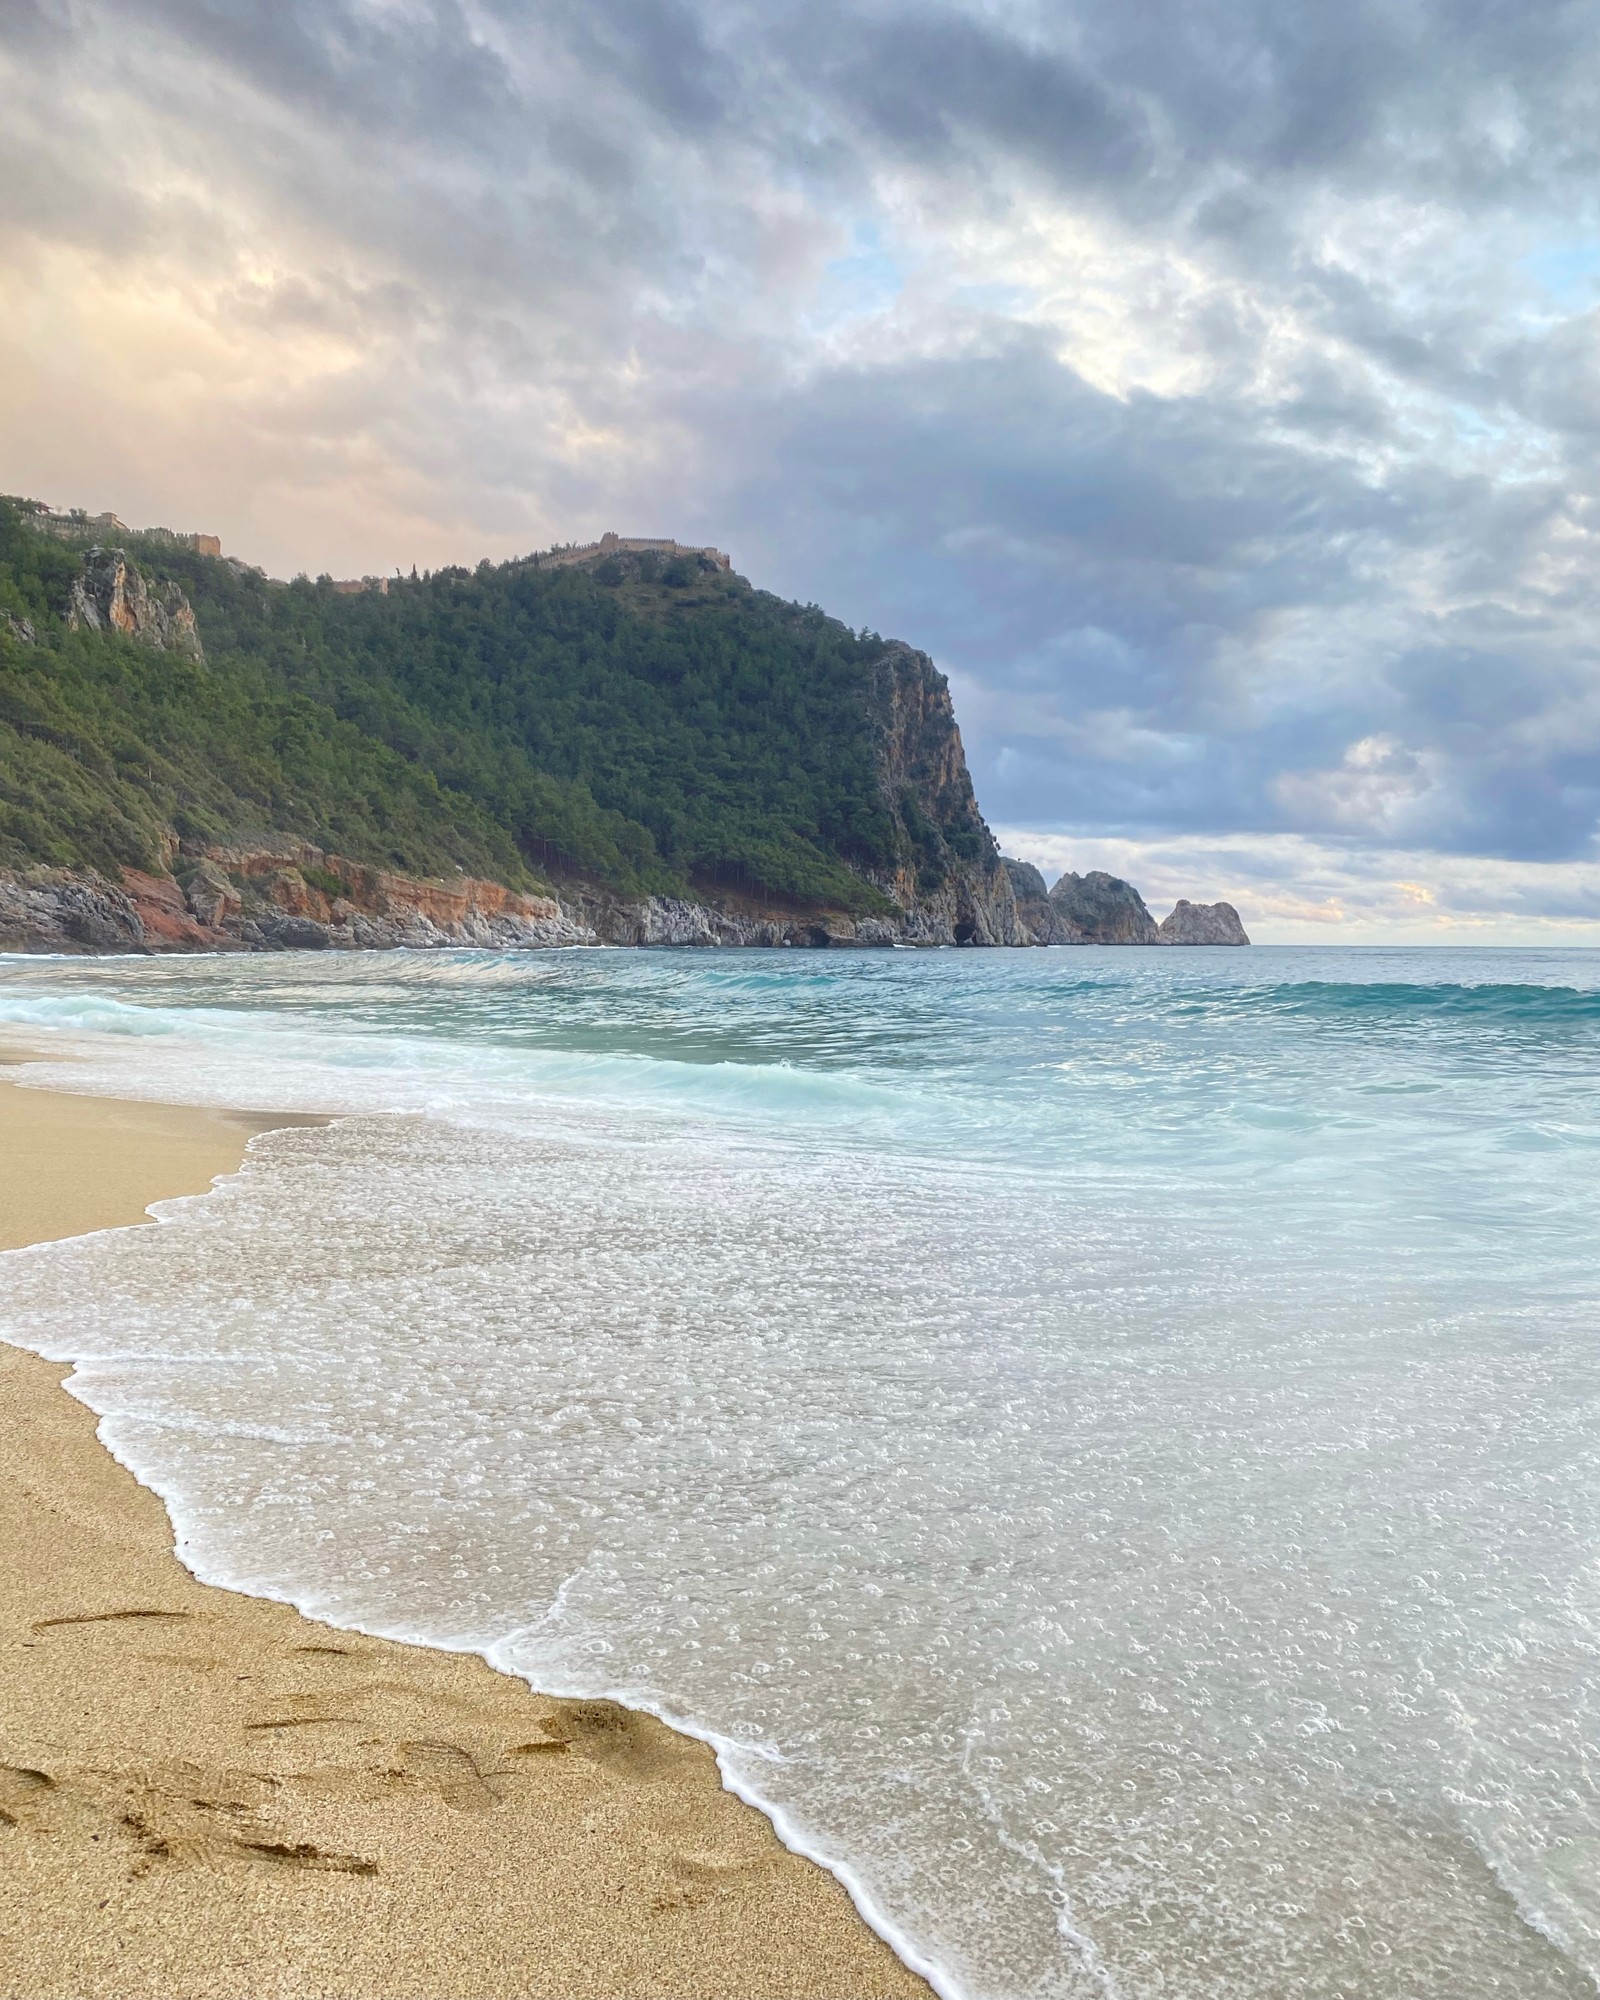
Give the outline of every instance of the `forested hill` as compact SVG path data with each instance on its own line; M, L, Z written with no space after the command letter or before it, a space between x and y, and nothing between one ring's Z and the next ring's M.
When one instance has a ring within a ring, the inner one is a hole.
M0 867L183 875L185 859L289 839L372 869L443 879L461 871L525 893L573 886L610 897L844 913L857 919L1002 940L1013 899L972 793L943 681L923 655L759 591L706 558L627 555L551 568L532 560L391 579L385 591L342 592L327 579L272 583L259 572L156 535L121 534L118 554L50 537L26 520L23 502L0 502Z
M513 562L390 582L387 594L338 595L313 582L275 588L206 557L189 557L179 573L218 662L261 660L277 685L315 702L487 813L536 872L583 871L630 892L741 884L763 892L861 907L875 900L855 871L894 865L896 824L879 787L864 700L870 670L885 650L817 611L784 603L719 570L640 557L546 571Z

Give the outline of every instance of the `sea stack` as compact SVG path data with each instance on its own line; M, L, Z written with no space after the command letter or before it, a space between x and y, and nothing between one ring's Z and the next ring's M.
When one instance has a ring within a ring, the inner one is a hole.
M1010 880L1020 923L1033 942L1040 945L1063 944L1085 944L1091 940L1051 902L1043 876L1034 865L1009 857L1002 857L1002 865Z
M1137 889L1131 884L1102 871L1091 871L1083 876L1065 872L1050 892L1049 903L1058 920L1072 926L1087 942L1106 945L1145 945L1159 942L1157 926Z
M1244 946L1251 942L1235 909L1230 903L1196 904L1180 898L1173 911L1158 927L1158 941L1165 944L1211 946Z

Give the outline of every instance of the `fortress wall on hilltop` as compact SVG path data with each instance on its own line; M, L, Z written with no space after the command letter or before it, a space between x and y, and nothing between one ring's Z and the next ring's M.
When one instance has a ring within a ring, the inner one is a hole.
M57 512L41 505L25 509L23 518L36 530L62 540L76 542L89 538L106 545L113 537L135 534L159 539L202 555L221 558L222 552L220 538L209 533L176 531L165 528L132 529L110 510L92 516L82 510Z
M720 569L731 570L731 557L717 548L683 545L670 538L623 537L608 531L595 543L552 549L531 559L540 567L562 567L613 554L655 553L667 556L689 556L710 558Z

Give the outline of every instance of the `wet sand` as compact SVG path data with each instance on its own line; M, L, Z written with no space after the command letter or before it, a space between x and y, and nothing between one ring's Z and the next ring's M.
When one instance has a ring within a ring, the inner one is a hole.
M266 2000L626 1995L758 2000L763 1996L925 1996L929 1990L871 1933L831 1877L783 1848L765 1820L721 1789L711 1751L652 1720L604 1703L555 1702L471 1659L340 1632L279 1605L198 1584L176 1560L165 1509L97 1444L92 1414L58 1388L64 1370L0 1343L0 1995L6 2000ZM250 1132L291 1121L31 1091L0 1080L0 1249L140 1220L149 1201L198 1190L237 1165Z

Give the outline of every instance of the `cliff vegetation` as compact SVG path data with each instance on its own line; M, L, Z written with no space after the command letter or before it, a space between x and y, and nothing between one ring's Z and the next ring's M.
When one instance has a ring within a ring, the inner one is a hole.
M558 568L516 562L392 579L385 591L340 591L327 579L272 584L260 572L150 536L123 536L132 585L154 605L192 605L193 646L147 643L118 605L98 620L83 605L86 552L32 531L15 503L0 503L0 864L161 868L173 845L236 841L265 832L292 835L372 865L434 875L458 868L514 886L574 876L627 895L744 894L869 914L893 909L881 884L903 875L931 888L953 859L993 856L969 789L945 811L884 780L878 714L886 642L764 593L710 562L638 555Z
M214 536L130 531L113 516L52 515L35 503L0 500L0 950L246 949L441 943L926 944L1246 943L1231 907L1183 903L1158 927L1132 886L1102 874L1064 875L1052 890L1030 865L1002 859L978 808L944 677L925 654L751 588L719 551L620 541L422 576L279 582L222 554Z
M0 865L96 869L115 878L122 869L163 870L178 840L225 840L267 829L300 829L353 856L427 874L457 868L518 882L529 872L514 840L476 801L443 788L431 772L278 677L266 660L225 646L206 656L147 643L136 633L69 623L73 597L85 573L84 555L23 527L16 506L0 501Z

